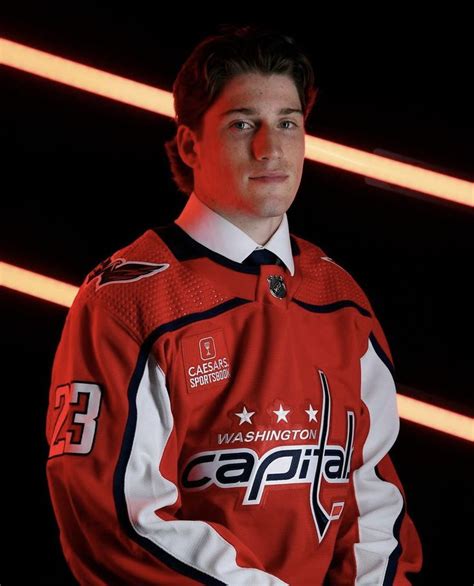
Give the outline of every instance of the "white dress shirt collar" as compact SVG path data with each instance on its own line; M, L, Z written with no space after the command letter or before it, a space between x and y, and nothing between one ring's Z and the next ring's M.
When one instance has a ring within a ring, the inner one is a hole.
M266 243L262 246L257 243L241 229L203 203L193 192L190 196L183 210L175 222L180 227L190 236L205 247L226 257L236 262L242 262L256 249L266 248L278 256L293 276L295 271L287 216L286 212L277 230Z

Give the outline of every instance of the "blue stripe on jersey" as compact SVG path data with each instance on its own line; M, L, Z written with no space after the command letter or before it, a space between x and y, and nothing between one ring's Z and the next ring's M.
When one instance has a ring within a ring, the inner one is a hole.
M375 351L379 357L389 370L393 378L395 378L395 370L394 366L375 336L372 331L369 336L371 342Z
M403 506L401 511L394 524L393 531L393 535L397 542L397 545L390 555L388 562L385 576L383 586L389 586L393 584L399 559L401 554L400 535L400 529L406 510L405 501L403 498ZM394 366L378 341L373 332L371 332L369 337L375 351L379 357L389 370L393 378L395 378L395 371ZM377 465L375 468L375 472L378 478L383 481L387 481L382 476Z
M124 483L126 467L129 460L134 439L137 419L136 400L139 385L145 369L149 354L155 341L164 333L178 329L185 325L218 315L249 302L245 299L235 298L204 312L197 312L180 318L156 328L148 337L143 344L138 357L136 366L128 388L129 411L120 454L114 475L114 497L118 518L127 535L145 549L175 571L204 584L214 586L225 586L225 583L177 559L148 539L138 534L134 529L129 519L126 504Z
M346 307L353 307L359 311L363 315L367 317L371 317L371 313L366 309L359 305L353 301L349 300L342 300L335 302L323 305L318 305L312 304L293 298L293 302L294 302L303 308L309 311L317 313L329 313L340 309Z

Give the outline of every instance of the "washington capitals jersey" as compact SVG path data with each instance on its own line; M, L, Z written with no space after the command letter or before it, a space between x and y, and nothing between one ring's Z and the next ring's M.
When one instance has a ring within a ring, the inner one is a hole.
M418 534L407 512L404 491L388 453L399 431L393 363L388 343L366 295L350 274L310 241L290 235L296 271L293 277L281 263L253 266L237 263L199 244L175 223L146 231L132 243L112 255L87 275L68 313L53 363L46 428L49 451L47 479L65 558L78 582L88 585L284 585L409 584L409 573L420 570L422 553Z

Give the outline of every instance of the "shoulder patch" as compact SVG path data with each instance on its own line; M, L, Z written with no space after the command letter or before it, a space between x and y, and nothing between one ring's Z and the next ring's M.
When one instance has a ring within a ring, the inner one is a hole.
M113 259L109 257L98 265L88 276L86 280L87 284L97 277L96 289L106 285L138 281L146 277L150 277L169 268L169 263L154 263L143 261L136 261L138 260L128 261L123 258Z

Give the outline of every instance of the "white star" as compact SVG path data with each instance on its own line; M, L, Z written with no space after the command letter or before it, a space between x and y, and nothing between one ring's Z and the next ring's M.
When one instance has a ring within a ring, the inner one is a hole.
M252 424L251 418L254 414L256 412L248 412L245 406L244 405L242 412L238 413L235 413L240 419L239 425L242 425L242 423L247 422L251 424Z
M287 414L291 411L289 410L284 410L280 402L280 406L279 410L275 410L273 411L277 416L278 417L277 422L283 420L286 422L288 422L287 418Z
M305 411L309 416L309 421L315 420L313 421L317 422L317 420L316 416L318 412L318 410L314 410L311 404L309 405L310 409L309 410L305 410Z

